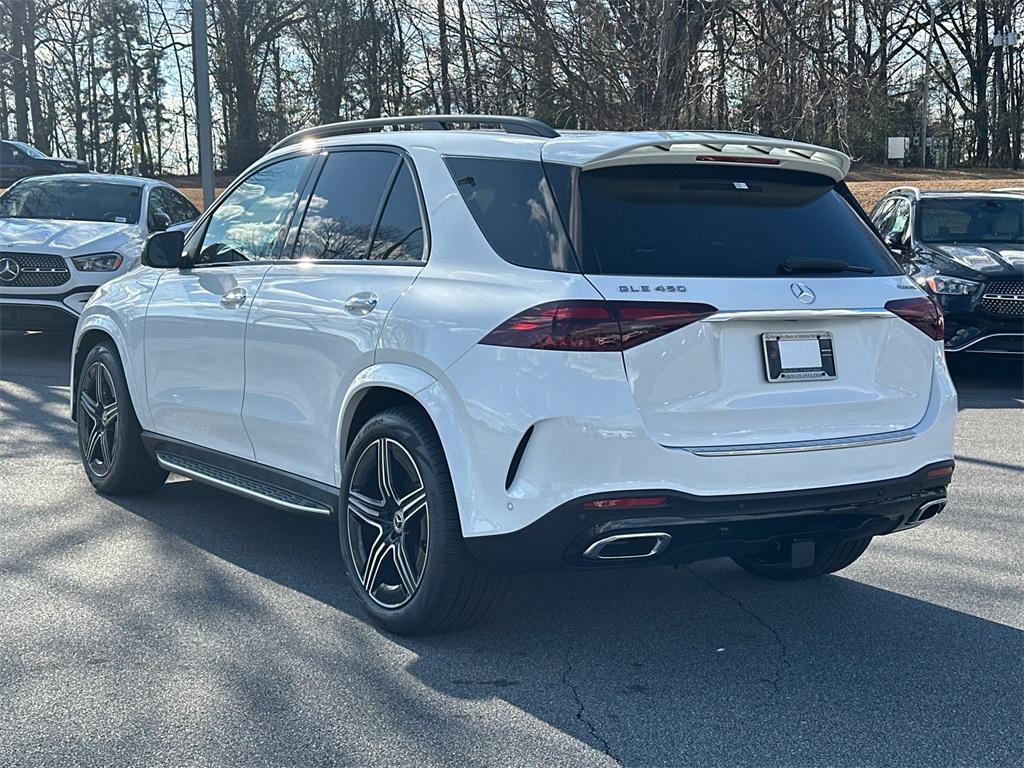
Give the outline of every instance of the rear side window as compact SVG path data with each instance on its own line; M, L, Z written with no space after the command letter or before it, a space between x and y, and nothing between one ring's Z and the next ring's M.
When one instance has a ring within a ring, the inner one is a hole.
M372 229L383 198L400 157L395 153L376 151L346 151L332 153L327 157L306 210L292 258L304 260L362 260L368 257Z
M556 271L577 271L571 249L540 162L477 158L448 157L446 163L474 220L492 248L502 259L519 266Z
M375 233L369 256L370 260L401 261L418 261L422 259L424 246L423 225L418 196L407 161L402 161L402 165L391 189L380 220Z
M875 275L900 274L881 242L826 178L816 174L757 168L700 167L664 164L620 166L580 173L581 242L585 269L594 273L686 277L772 277L787 274L779 268L785 259L829 259L872 270ZM827 274L856 276L858 271Z

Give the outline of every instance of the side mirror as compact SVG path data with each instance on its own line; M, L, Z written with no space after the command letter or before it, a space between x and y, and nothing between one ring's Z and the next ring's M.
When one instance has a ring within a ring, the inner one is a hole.
M171 224L171 220L169 215L163 212L158 211L153 214L152 219L152 231L157 232L167 230Z
M904 236L904 232L890 232L884 236L884 242L889 249L898 252L903 252L905 249Z
M147 266L162 269L179 268L183 263L184 233L179 231L165 231L152 234L146 241L142 255L142 263Z

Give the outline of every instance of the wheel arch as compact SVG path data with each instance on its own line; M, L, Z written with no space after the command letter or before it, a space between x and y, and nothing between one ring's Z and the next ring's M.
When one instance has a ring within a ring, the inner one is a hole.
M338 424L338 455L335 467L336 484L340 488L342 471L348 449L360 429L374 414L391 407L409 406L417 409L427 418L437 433L448 464L460 510L460 517L464 520L464 489L471 473L464 435L459 423L456 401L439 381L424 371L402 364L380 364L369 367L356 377L344 398Z
M103 314L94 314L87 317L80 325L76 333L72 354L70 389L71 419L75 420L76 416L74 407L81 370L90 351L98 344L105 341L111 344L122 366L133 406L138 414L138 405L141 401L138 390L141 384L137 378L139 373L135 368L129 355L126 355L126 339L121 329L113 319Z

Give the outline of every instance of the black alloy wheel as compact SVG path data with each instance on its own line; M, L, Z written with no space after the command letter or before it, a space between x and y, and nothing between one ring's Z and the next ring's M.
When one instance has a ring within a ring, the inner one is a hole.
M113 378L106 364L102 360L93 361L82 375L78 401L78 428L83 460L94 477L98 479L105 478L111 471L117 458L117 445L116 432L119 407Z
M414 597L422 579L429 551L429 521L427 495L421 475L411 454L399 442L387 437L380 437L366 446L357 460L348 487L347 519L350 554L360 582L368 597L385 609L400 608Z

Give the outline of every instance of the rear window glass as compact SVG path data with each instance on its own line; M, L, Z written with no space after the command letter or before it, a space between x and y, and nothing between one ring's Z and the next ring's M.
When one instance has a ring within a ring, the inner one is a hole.
M792 276L780 268L784 260L828 259L871 270L876 276L900 273L879 239L834 188L831 181L819 175L773 169L709 167L673 165L629 165L580 173L581 239L585 270L603 274L711 277L755 277ZM826 273L849 277L862 272Z
M424 242L422 220L418 196L407 161L402 161L402 165L389 195L375 233L369 256L370 260L405 261L417 261L422 259Z
M494 251L506 261L524 267L563 271L577 271L567 236L561 224L555 202L539 161L526 161L474 158L448 157L446 162L465 202L481 231Z

